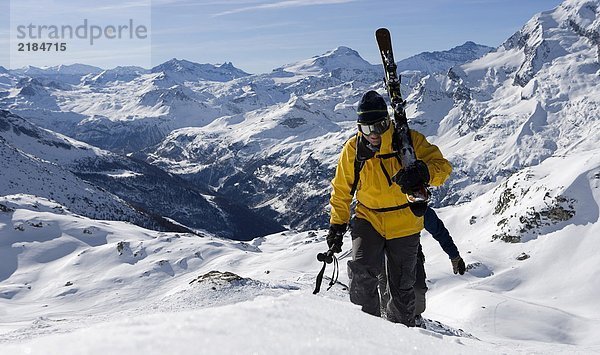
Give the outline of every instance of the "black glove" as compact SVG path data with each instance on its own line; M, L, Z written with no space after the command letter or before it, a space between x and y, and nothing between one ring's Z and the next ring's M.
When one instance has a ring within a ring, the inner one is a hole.
M329 248L333 253L338 253L342 251L341 248L343 244L343 236L347 229L347 224L331 224L329 230L326 240Z
M451 260L454 274L457 274L464 275L466 268L464 260L459 256Z
M406 194L411 194L417 191L425 185L429 183L430 177L429 171L427 165L421 160L416 160L414 163L399 171L392 179L393 181L401 187L401 191Z

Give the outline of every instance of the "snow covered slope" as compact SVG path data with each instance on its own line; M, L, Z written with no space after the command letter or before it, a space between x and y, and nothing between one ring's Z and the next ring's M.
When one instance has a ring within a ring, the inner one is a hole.
M230 62L220 65L202 64L195 63L185 60L179 60L174 58L151 69L151 73L162 73L173 78L173 80L180 82L190 81L195 82L202 80L224 82L250 75L232 65Z
M145 227L166 230L188 230L171 221L196 229L204 230L236 239L246 239L282 230L276 222L252 212L248 208L226 198L200 183L192 184L146 163L105 151L38 127L18 116L2 110L0 114L0 135L4 149L3 169L0 175L7 178L3 193L27 193L54 199L83 215L98 218L130 221ZM102 199L118 200L119 207L108 205ZM123 208L131 211L123 214ZM82 208L88 205L92 210Z
M13 144L14 140L25 144L35 140L34 151L46 146L50 151L54 148L66 150L73 148L82 156L90 153L87 148L78 149L63 142L46 140L46 137L33 127L25 125L13 125L12 121L19 117L13 117L6 111L0 111L0 165L0 177L2 181L0 188L0 195L23 193L45 197L53 200L83 215L99 219L125 220L144 225L153 225L151 218L140 213L127 203L116 196L98 188L79 178L59 163L58 159L53 159L52 152L43 159L30 152L24 151Z
M300 225L322 225L326 216L321 204L328 194L328 181L340 145L331 142L343 142L348 134L340 125L330 121L324 111L315 105L309 106L302 98L293 96L287 103L234 116L221 118L202 128L186 128L174 131L150 154L150 162L192 181L205 181L225 195L234 196L267 215L276 212L281 222L296 227ZM326 100L322 105L331 105Z
M54 202L28 195L0 196L0 352L40 354L110 353L115 354L161 354L165 352L250 353L338 353L362 354L376 351L416 353L599 353L599 318L596 299L600 284L588 274L600 266L594 247L599 223L582 223L546 233L524 244L490 243L481 233L494 228L494 220L479 220L465 229L463 221L475 210L484 215L490 208L486 195L470 203L468 208L445 208L441 212L469 266L465 276L452 275L450 261L431 237L424 236L429 288L426 316L470 333L473 337L454 337L420 329L412 329L364 314L348 300L346 268L349 252L339 253L341 269L339 283L315 296L311 294L320 264L314 256L326 249L325 231L296 233L288 232L258 238L246 243L217 238L208 234L203 236L149 231L126 223L93 220L76 215ZM598 176L574 184L576 189L592 188L596 213L600 200Z
M98 74L103 71L100 68L83 64L73 64L71 65L62 65L40 68L34 66L30 66L20 69L11 70L10 72L18 76L23 76L35 78L42 78L48 80L54 80L65 83L74 84L78 84L84 76L91 74Z
M469 41L445 51L424 52L402 60L397 63L397 68L398 72L413 71L418 71L424 74L445 74L451 67L463 64L478 59L494 49L495 48L477 44L471 41Z
M430 134L456 167L448 191L443 194L444 204L468 201L524 168L538 165L547 159L557 157L568 157L573 160L595 148L600 140L599 126L600 108L598 38L590 34L598 31L600 20L599 1L574 1L568 0L555 9L537 15L496 50L477 60L451 69L448 76L427 77L409 99L409 113L415 128Z
M122 82L132 81L141 75L148 73L148 70L140 67L132 66L119 66L112 69L104 70L98 74L90 74L83 78L82 77L82 82L87 85L105 85L109 83Z

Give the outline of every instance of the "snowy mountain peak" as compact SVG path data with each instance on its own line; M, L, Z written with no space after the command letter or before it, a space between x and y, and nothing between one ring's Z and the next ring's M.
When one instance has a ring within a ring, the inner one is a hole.
M192 70L200 64L182 59L173 58L151 69L151 72L156 73L154 72L169 71L179 71Z
M31 96L40 95L49 96L48 92L42 83L38 80L34 78L24 78L18 81L16 88L20 88L18 95L27 96Z
M141 75L149 72L148 70L141 67L135 66L118 66L112 69L105 70L98 74L93 74L88 76L84 79L84 83L87 84L95 83L98 84L105 84L111 82L121 81L125 82L130 81Z
M309 108L309 104L300 96L298 96L294 94L292 94L287 104L290 107L294 107L303 110L308 110Z
M51 80L59 83L75 85L79 84L84 77L101 73L103 69L94 66L82 64L74 64L70 65L58 65L56 66L39 68L34 66L27 66L19 69L9 70L8 73L19 76L25 76L39 78L43 80Z
M60 110L56 102L56 98L49 91L57 88L62 89L66 89L67 84L54 81L58 79L41 76L39 77L23 77L16 83L15 87L17 90L11 100L14 100L14 105L17 105L21 108L29 108L55 110Z
M459 147L454 141L456 136L463 137L460 149L451 148L448 155L458 173L449 183L452 190L461 191L462 197L452 193L458 201L465 196L463 187L474 186L474 183L490 183L512 175L526 167L536 166L555 157L582 152L598 144L597 121L599 104L598 79L600 68L598 57L599 42L598 27L599 22L598 2L569 0L553 10L537 14L521 29L496 50L475 61L451 68L446 77L437 76L438 84L430 79L410 99L413 106L408 109L414 121L423 125L420 130L436 136L445 143ZM468 152L484 148L471 157ZM459 182L463 177L466 184Z
M442 73L446 73L451 67L475 60L483 56L494 49L484 45L477 44L469 40L463 44L444 51L424 52L397 62L398 71L421 71L427 74Z
M73 64L71 65L61 65L46 67L41 68L33 66L28 66L18 69L12 70L12 72L19 74L37 76L69 75L83 76L90 74L97 74L102 73L103 69L93 66L84 64Z
M139 75L149 73L149 70L146 69L138 66L118 66L116 67L111 69L105 70L98 74L99 75L113 74L114 75L130 75L134 74Z
M329 51L322 55L314 58L314 63L324 69L329 69L329 70L338 68L355 69L371 68L372 65L361 57L358 52L348 47L340 46L333 50Z
M361 58L358 52L348 47L344 46L340 46L332 50L327 52L322 56L325 57L346 57L348 56Z
M44 70L38 67L27 65L27 66L20 68L11 70L9 71L15 74L32 75L36 75L43 74Z
M585 15L590 9L592 12L597 12L597 10L600 5L597 0L567 0L559 5L558 9L563 9L566 11L575 11L581 15ZM549 10L545 12L550 12Z
M16 86L18 88L20 88L31 85L32 86L36 86L43 87L43 85L38 79L30 77L24 77L19 80Z
M222 65L200 64L189 61L174 58L151 69L151 73L163 73L167 76L179 81L193 81L206 80L211 81L224 82L243 77L248 76L249 74L233 66L233 64L229 62Z
M333 50L327 52L321 55L317 56L278 68L276 71L285 71L295 73L312 73L317 74L327 72L332 72L336 70L373 70L374 66L362 58L357 51L347 47L341 46Z
M600 18L598 1L574 0L567 0L553 10L540 13L536 15L517 32L501 45L499 49L508 51L513 50L520 51L524 57L518 69L514 83L524 88L545 63L550 63L556 59L580 50L584 46L591 45L596 47L597 62L600 62ZM579 43L579 39L584 40Z
M446 52L459 54L463 54L467 55L472 54L476 56L476 57L480 57L492 50L494 48L487 46L478 44L472 41L468 41L463 44L452 48Z
M93 66L82 64L74 64L70 65L61 65L45 68L46 71L56 73L58 74L75 75L100 74L103 70L103 69Z
M561 19L574 31L581 36L585 37L595 44L600 46L600 2L596 1L582 0L568 0L561 4L556 11L557 15L562 13Z
M220 65L218 65L216 66L224 70L241 70L234 66L232 62L226 62Z
M0 66L0 73L8 73L8 70L2 66Z

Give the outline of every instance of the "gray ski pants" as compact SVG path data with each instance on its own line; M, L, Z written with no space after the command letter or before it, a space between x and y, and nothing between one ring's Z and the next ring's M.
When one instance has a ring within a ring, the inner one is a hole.
M419 234L387 240L376 231L368 221L355 217L352 232L352 260L348 261L348 272L350 280L349 289L351 302L361 306L364 312L377 316L381 316L380 305L380 299L378 289L378 276L382 270L382 261L385 255L387 261L386 268L388 281L386 290L390 296L385 307L388 320L395 322L400 322L408 326L414 326L415 306L415 294L413 288L415 281L415 271L419 241Z
M426 310L426 293L428 289L426 282L426 274L424 266L425 261L425 257L422 251L422 246L419 244L418 250L416 268L416 280L414 285L415 301L415 316L420 315ZM378 277L378 287L380 295L381 310L382 314L386 314L385 306L389 300L389 294L387 290L387 274L385 268L385 261L384 259L382 273Z

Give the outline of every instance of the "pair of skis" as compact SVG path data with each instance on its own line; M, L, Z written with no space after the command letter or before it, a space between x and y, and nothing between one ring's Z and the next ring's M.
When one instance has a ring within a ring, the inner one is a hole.
M385 74L384 80L394 113L394 121L396 140L396 147L392 147L398 152L399 159L403 168L411 166L417 160L411 137L405 110L406 101L402 97L400 89L400 78L397 74L397 66L394 60L392 48L391 36L389 30L385 28L379 28L375 34L381 57ZM411 204L420 204L411 208L416 214L422 211L423 214L430 196L427 186L423 186L416 191L406 196Z

